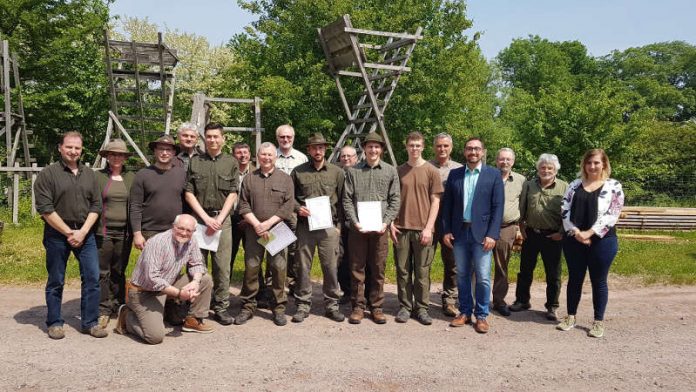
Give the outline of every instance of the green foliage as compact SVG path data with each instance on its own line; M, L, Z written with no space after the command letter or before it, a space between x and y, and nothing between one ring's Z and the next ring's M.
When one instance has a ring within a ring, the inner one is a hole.
M465 14L465 4L458 1L444 1L424 2L412 0L392 1L302 0L293 2L277 1L239 1L242 6L260 17L246 33L236 36L230 44L241 60L227 70L238 79L229 85L230 93L247 92L264 97L264 126L270 130L283 123L292 123L297 129L299 146L310 132L321 131L335 141L347 124L334 82L327 72L325 58L317 40L316 28L329 24L343 14L350 13L353 25L360 28L385 31L414 31L417 26L422 26L425 39L418 43L410 65L414 71L402 77L385 115L387 128L393 143L398 145L408 131L419 130L428 137L442 131L452 132L457 140L472 133L485 135L492 133L493 93L488 87L490 71L476 44L462 33L472 26ZM345 86L349 97L356 96L361 89L361 84L348 82ZM397 148L397 160L405 160L404 152ZM267 132L265 138L273 140L273 132Z
M24 97L24 104L29 126L35 133L35 151L41 164L58 155L55 149L59 134L69 130L80 130L85 136L86 146L93 147L101 143L101 135L106 126L108 102L103 59L102 32L108 20L108 0L1 0L0 5L0 34L9 40L12 50L17 52Z

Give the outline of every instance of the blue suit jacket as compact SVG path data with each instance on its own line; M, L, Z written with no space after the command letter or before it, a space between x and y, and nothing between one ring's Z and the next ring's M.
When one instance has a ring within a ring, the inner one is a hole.
M504 186L499 169L485 165L482 166L474 192L471 214L471 229L474 239L481 244L486 236L498 240L504 211ZM443 235L451 232L455 238L463 238L462 224L463 220L463 207L464 181L466 166L450 171L446 184L441 206L441 215L440 223Z

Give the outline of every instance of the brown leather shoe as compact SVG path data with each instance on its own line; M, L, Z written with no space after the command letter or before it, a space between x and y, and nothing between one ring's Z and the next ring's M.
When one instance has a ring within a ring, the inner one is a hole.
M355 307L349 317L349 323L352 324L360 324L362 320L364 317L364 311L363 309L359 307Z
M182 331L188 332L205 333L210 333L214 331L212 327L204 323L202 319L191 316L187 316L184 321L182 328Z
M468 325L472 324L472 320L471 316L466 316L462 314L460 314L457 316L451 321L450 326L453 327L463 327L464 325Z
M489 325L485 319L477 319L474 328L476 332L483 334L487 333L489 330Z
M442 311L445 316L452 317L456 317L458 313L458 311L454 304L444 304L442 308Z
M376 308L372 309L371 314L373 321L377 324L384 324L388 321L382 309L380 308Z

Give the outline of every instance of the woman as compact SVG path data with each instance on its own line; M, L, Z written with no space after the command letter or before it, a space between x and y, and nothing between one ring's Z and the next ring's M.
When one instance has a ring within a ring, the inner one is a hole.
M585 153L581 162L581 178L574 181L569 185L562 202L561 213L566 237L563 244L563 250L568 267L569 277L567 288L567 306L568 314L556 329L567 331L576 325L576 315L586 271L589 270L593 296L594 322L588 333L590 337L602 337L604 333L603 319L608 299L607 277L611 265L619 249L615 226L623 206L624 198L621 184L610 177L611 169L608 157L603 149L592 149Z
M131 250L132 238L128 228L128 197L135 173L125 171L124 163L128 157L132 155L128 150L124 141L120 139L112 139L99 153L102 157L106 158L107 164L105 168L97 172L97 176L102 202L102 212L96 234L100 265L100 282L101 292L99 326L103 328L107 327L111 315L116 312L119 306L125 303L125 273Z

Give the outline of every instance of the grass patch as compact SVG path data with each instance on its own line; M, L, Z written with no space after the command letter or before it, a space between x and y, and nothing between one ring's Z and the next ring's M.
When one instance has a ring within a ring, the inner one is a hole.
M696 232L632 231L624 230L619 232L619 253L611 269L612 274L631 278L646 285L653 284L696 285ZM27 284L42 284L46 282L45 251L42 244L43 222L37 218L24 220L24 224L17 226L6 223L0 242L0 284L22 285ZM670 243L622 238L623 233L633 233L674 236L677 240ZM443 278L443 264L438 251L432 264L431 277L433 282L441 282ZM244 268L243 251L241 249L234 263L233 281L241 282ZM68 280L79 280L79 266L72 255L67 266L66 276ZM386 270L387 283L395 283L395 266L393 258L393 249L390 247ZM519 267L519 254L515 253L511 259L509 269L509 280L514 283ZM140 252L133 248L127 273L130 275ZM535 272L535 280L543 280L543 266L540 259ZM312 275L316 278L322 276L318 260L314 261ZM567 277L566 265L563 261L563 276Z

